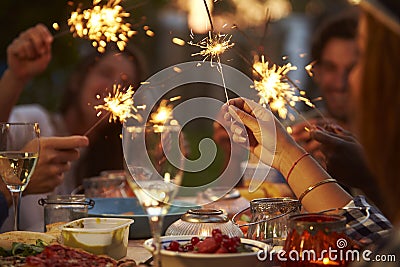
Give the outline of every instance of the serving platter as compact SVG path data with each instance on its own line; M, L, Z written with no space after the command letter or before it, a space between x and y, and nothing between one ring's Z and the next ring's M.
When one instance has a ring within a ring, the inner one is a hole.
M92 198L95 202L94 207L88 211L88 216L91 217L120 218L126 218L133 219L134 223L130 225L129 239L143 239L151 237L151 233L147 215L136 198ZM170 225L181 217L187 210L200 208L200 206L194 204L186 201L174 200L167 214L164 216L162 234L164 234L169 225Z

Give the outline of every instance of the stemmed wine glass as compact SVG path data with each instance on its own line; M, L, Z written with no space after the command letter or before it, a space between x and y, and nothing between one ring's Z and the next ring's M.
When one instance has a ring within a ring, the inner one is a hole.
M12 195L14 211L14 230L18 230L19 226L19 211L21 194L25 189L35 168L39 154L39 136L40 132L38 123L0 123L0 175Z
M126 166L132 176L128 180L138 200L148 215L155 247L153 255L153 260L154 266L161 266L160 257L160 240L163 216L167 213L169 207L177 192L182 180L184 156L181 147L182 139L181 128L174 119L170 123L161 125L151 124L139 126L129 125L125 123L123 129L123 147Z

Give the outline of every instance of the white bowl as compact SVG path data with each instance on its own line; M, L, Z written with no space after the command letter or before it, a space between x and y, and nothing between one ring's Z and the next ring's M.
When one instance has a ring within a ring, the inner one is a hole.
M129 231L129 227L134 221L130 219L114 218L83 218L63 225L61 236L62 236L62 243L68 246L82 249L97 255L104 254L102 255L107 255L117 260L127 255L127 250Z
M183 236L165 236L161 237L161 262L163 267L211 267L234 266L249 266L253 267L264 266L262 267L268 266L266 262L258 259L257 255L261 249L261 251L269 251L270 247L266 244L259 241L241 238L241 243L252 250L251 252L229 253L219 254L203 253L181 252L170 251L163 248L168 247L170 242L175 240L182 244L189 243L193 235L185 235ZM144 242L144 247L151 252L155 249L152 245L152 239L149 239Z

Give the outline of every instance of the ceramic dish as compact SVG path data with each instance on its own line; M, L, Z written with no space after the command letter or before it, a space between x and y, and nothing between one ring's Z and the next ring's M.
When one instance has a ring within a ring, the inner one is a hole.
M267 251L270 247L266 244L259 241L241 238L241 242L247 248L252 250L249 252L214 254L183 252L178 252L161 249L161 261L163 267L203 267L205 266L210 267L233 266L248 266L255 267L264 266L269 266L266 261L259 260L257 256L261 251ZM175 240L182 244L189 243L193 235L188 236L165 236L161 237L162 246L163 248L168 247L169 243ZM153 251L152 239L149 239L144 242L144 246L148 251Z
M134 220L130 219L116 218L83 218L68 223L63 226L61 235L63 244L72 247L79 248L94 254L101 255L107 255L117 260L118 260L126 256L128 243L129 227L133 224Z
M136 198L92 198L95 202L94 207L88 211L88 217L113 218L119 218L134 219L134 228L132 224L129 233L129 239L141 239L150 238L151 236L150 228L147 216ZM177 220L190 209L195 209L201 207L185 201L175 200L171 206L163 221L163 230L162 234L164 234L166 229L174 222Z

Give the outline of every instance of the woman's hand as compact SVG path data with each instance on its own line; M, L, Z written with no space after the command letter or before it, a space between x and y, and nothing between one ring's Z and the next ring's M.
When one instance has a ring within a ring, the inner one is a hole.
M43 72L47 67L51 59L51 45L53 41L53 37L46 26L42 24L37 24L37 25L21 33L7 48L7 57L8 69L16 78L25 82L30 80L35 76Z
M61 184L64 178L64 173L71 169L71 161L77 160L80 156L79 148L88 146L89 142L86 136L70 136L68 137L44 137L40 138L40 152L38 162L27 187L24 192L26 194L32 194L47 193L52 191L60 184Z
M279 170L281 170L280 166L282 157L293 149L298 149L297 145L281 124L276 118L271 111L258 104L251 100L243 98L236 98L229 101L229 105L224 105L222 109L226 111L229 115L225 115L225 119L231 123L230 128L233 134L233 141L244 144L248 142L249 148L251 152L261 159L261 161Z

